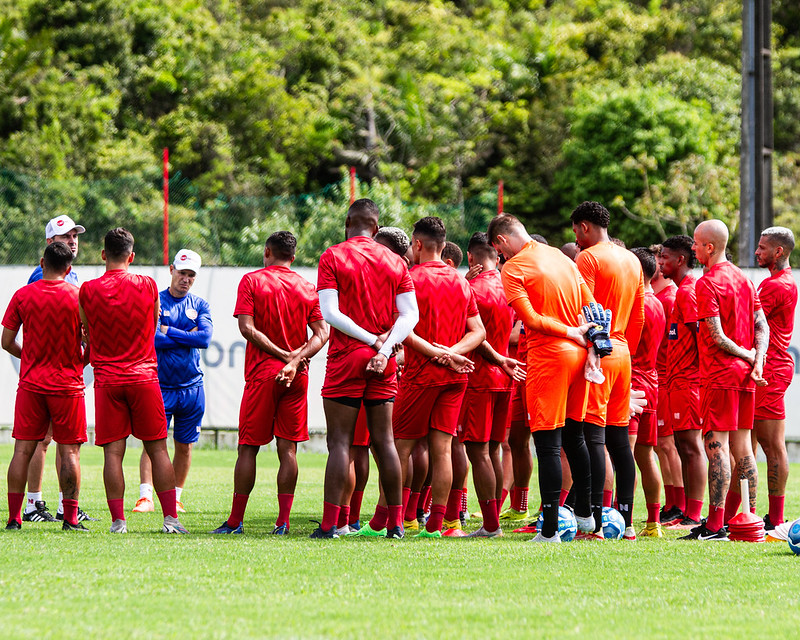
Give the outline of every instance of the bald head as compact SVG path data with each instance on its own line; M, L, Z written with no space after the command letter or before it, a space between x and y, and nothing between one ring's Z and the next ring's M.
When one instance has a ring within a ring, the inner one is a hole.
M711 267L713 265L726 260L725 254L729 235L727 226L721 220L707 220L699 224L696 228L694 234L694 246L695 254L699 262L705 266Z

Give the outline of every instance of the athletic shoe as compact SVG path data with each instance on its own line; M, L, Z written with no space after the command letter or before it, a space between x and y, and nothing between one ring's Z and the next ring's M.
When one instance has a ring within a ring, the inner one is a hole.
M443 531L447 529L456 528L463 528L459 519L453 520L448 520L444 519L442 525L442 529Z
M353 533L361 529L362 525L361 524L360 519L352 523L348 523L350 528L352 534Z
M769 532L775 529L777 525L782 523L772 523L771 518L770 520L769 514L766 514L763 519L765 531Z
M532 523L524 526L513 530L513 533L519 533L534 534L538 533L537 522Z
M459 525L458 527L448 528L443 530L441 534L444 537L466 537L467 535Z
M668 526L682 520L685 516L682 510L674 505L665 511L662 507L659 520L661 525Z
M350 532L348 535L354 536L369 537L385 537L388 529L384 528L376 531L367 522L358 530L354 532Z
M46 501L35 501L34 505L35 507L34 511L23 513L22 520L28 522L57 522L56 518L50 513L46 506Z
M21 530L21 523L15 520L10 520L7 524L5 528L6 531L12 531Z
M349 535L351 532L349 525L345 525L341 527L337 527L336 531L337 535L342 536Z
M126 520L122 519L118 519L113 521L110 529L110 533L127 533L127 529Z
M535 535L537 536L528 541L534 543L560 543L562 542L557 531L552 537L544 537L540 532Z
M661 524L657 522L648 522L645 527L639 534L641 537L662 538L663 534Z
M459 521L461 525L462 528L466 527L466 522L470 519L470 515L468 511L460 511L459 514Z
M701 521L695 520L685 516L682 520L673 524L668 526L667 528L675 530L683 530L692 529L697 527L703 522Z
M87 514L81 509L79 507L78 512L78 522L89 521L99 521L99 519L91 517ZM57 521L64 521L64 516L63 512L57 512L56 517Z
M214 534L243 534L243 524L241 521L236 527L232 527L227 524L227 520L221 526L214 530L209 533Z
M70 531L89 532L89 529L80 523L73 525L68 522L64 521L62 524L62 530L66 531Z
M320 523L317 521L311 521L314 522L318 522L319 526L311 533L309 537L313 539L338 539L337 528L335 525L328 530L323 530Z
M176 503L176 509L178 513L186 513L184 506L181 501L177 500Z
M188 534L188 532L185 528L179 521L176 517L166 516L164 518L162 533Z
M404 530L419 530L420 528L418 521L415 519L413 520L403 520L403 526Z
M575 515L578 531L587 532L594 532L596 526L595 521L593 515L586 517L582 517Z
M391 539L400 539L404 538L404 531L402 526L397 526L387 530L385 537Z
M636 534L634 528L631 526L627 526L623 534L623 539L629 541L636 541Z
M287 535L289 532L289 523L283 523L279 525L276 525L272 532L271 531L272 535ZM241 528L241 523L240 526Z
M598 540L603 541L605 539L601 531L595 532L588 532L578 531L574 539L577 540Z
M792 523L784 522L776 525L775 528L767 532L766 539L767 542L787 542L789 529Z
M504 535L502 530L499 526L497 530L491 532L486 530L482 525L478 530L467 535L466 537L477 538L490 538L501 537Z
M154 511L154 503L152 499L147 497L143 497L138 499L132 511L137 513L152 512Z
M442 532L438 530L431 532L427 531L424 527L423 529L413 537L418 538L440 538L443 536Z
M689 534L678 538L678 540L718 541L728 541L729 539L724 527L718 531L712 531L708 529L704 521L702 524L692 529Z
M499 518L501 520L506 520L514 522L523 521L530 519L529 512L527 509L524 511L518 511L510 507L508 507L500 513Z

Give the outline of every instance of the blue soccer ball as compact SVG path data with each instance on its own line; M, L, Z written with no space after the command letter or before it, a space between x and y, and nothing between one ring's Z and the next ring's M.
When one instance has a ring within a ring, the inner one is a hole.
M560 538L562 542L568 542L573 540L577 532L577 523L574 515L572 511L566 507L561 506L558 512L558 530ZM541 532L543 524L543 514L540 513L537 523L537 529Z
M787 540L789 547L794 554L800 555L800 519L796 519L789 527L787 535Z
M621 514L616 510L610 507L604 507L602 511L602 528L605 539L622 539L625 529L625 523Z

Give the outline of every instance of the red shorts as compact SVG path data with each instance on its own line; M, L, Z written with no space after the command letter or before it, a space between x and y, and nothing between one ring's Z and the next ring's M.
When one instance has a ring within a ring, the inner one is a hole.
M669 388L669 399L668 403L672 420L672 427L675 432L679 431L696 430L701 428L699 396L700 396L698 387Z
M656 446L658 436L657 419L657 415L655 411L645 411L642 414L632 417L629 426L629 433L636 436L636 443L645 446Z
M392 420L392 425L395 439L422 439L433 429L447 433L452 436L456 434L461 406L466 390L466 381L438 386L420 386L409 383L401 384L398 394Z
M703 387L701 391L701 409L700 413L703 434L713 431L735 431L741 429L753 429L753 424L755 401L755 394L753 389L719 389Z
M139 384L95 387L95 444L100 446L126 438L131 435L143 441L152 441L167 438L167 423L161 390L158 382Z
M258 446L267 444L275 437L296 442L309 440L307 421L308 408L307 401L308 375L300 375L296 376L290 387L281 386L274 378L247 382L241 402L239 420L239 444Z
M768 383L768 387L755 387L755 407L754 416L755 420L785 420L785 393L791 381L791 377L775 377L771 372L765 371L764 376Z
M511 391L479 391L467 389L462 404L458 428L459 442L470 442L485 443L490 441L503 442L510 424L510 417Z
M366 447L370 446L370 435L367 424L366 415L366 411L363 403L360 409L355 427L353 439L353 446L362 446Z
M593 383L589 385L589 394L586 412L585 421L595 425L628 426L630 417L631 361L627 345L614 339L613 345L614 351L602 360L602 369L606 380L600 384Z
M395 397L398 391L396 372L397 367L395 359L391 358L382 377L366 377L366 367L370 359L377 353L370 347L365 345L352 351L332 356L328 355L325 378L321 394L323 398L349 398L375 400L389 399Z
M79 444L87 441L87 432L84 396L71 396L47 395L20 388L17 392L12 437L17 440L42 440L46 437L51 421L53 425L53 439L60 444Z
M659 384L658 390L656 411L657 421L658 437L669 437L673 435L673 422L670 407L669 392L665 382L663 385Z
M515 382L513 387L511 405L511 423L522 423L527 424L526 396L525 389L525 382L520 383Z

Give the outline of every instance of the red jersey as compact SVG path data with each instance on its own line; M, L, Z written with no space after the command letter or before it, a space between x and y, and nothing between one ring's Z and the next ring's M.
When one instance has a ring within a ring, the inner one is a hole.
M390 250L372 239L364 236L356 236L326 250L319 259L317 290L334 289L339 292L339 309L359 326L373 334L380 335L391 329L394 325L395 299L397 295L413 291L414 287L405 262ZM331 327L328 357L364 346L362 342Z
M83 352L81 342L81 327L77 287L62 280L39 280L20 289L13 295L2 321L2 325L15 333L22 327L23 339L18 388L41 394L71 396L82 396L84 387L83 374Z
M787 375L790 382L794 372L794 361L788 351L793 330L795 309L798 297L798 288L792 276L791 268L787 268L761 282L758 289L758 296L767 319L770 331L769 344L765 369L773 372L780 371Z
M278 347L290 352L302 347L308 340L307 326L314 322L322 320L318 295L313 285L291 269L283 266L271 266L246 274L240 282L233 316L246 315L253 317L255 328L268 337L270 341ZM263 351L248 341L245 356L245 381L272 380L285 365L284 361ZM307 376L307 369L301 373Z
M467 318L479 315L474 295L469 284L457 271L440 261L431 261L415 266L410 272L417 298L420 319L413 331L416 335L430 343L437 343L447 346L453 346L465 336ZM411 348L406 348L405 353L406 364L403 375L403 381L417 386L431 386L444 385L468 380L466 374L460 374L447 367L438 364Z
M631 360L632 371L631 388L642 389L649 387L653 389L657 388L658 382L658 376L656 368L656 363L660 344L663 338L666 320L662 304L653 293L645 291L644 303L645 323L637 349Z
M695 287L696 281L692 274L688 273L681 282L676 291L674 305L669 319L668 334L667 365L667 376L669 386L682 388L699 385L699 367L697 337L697 304Z
M738 267L726 261L715 265L696 282L697 304L697 316L699 323L699 335L698 344L701 379L711 388L743 389L752 387L754 383L749 377L752 367L749 363L720 349L714 342L704 319L718 315L724 335L746 350L754 347L754 314L761 306L753 284Z
M656 369L658 373L659 384L666 387L667 383L667 357L668 341L671 313L674 305L677 288L674 282L670 282L668 286L664 288L655 295L662 305L666 321L662 340L659 346L656 363Z
M154 340L156 322L155 311L159 296L155 281L147 276L133 274L123 269L108 270L100 277L85 283L80 290L79 296L80 304L88 323L90 346L90 360L93 367L96 387L126 385L151 382L158 382L156 354Z
M490 346L502 356L508 356L508 343L513 325L513 312L506 300L499 272L496 269L479 274L469 282L486 332L486 339ZM475 363L475 370L468 376L468 388L480 391L505 391L512 388L512 380L500 367L490 364L475 351L469 358Z

